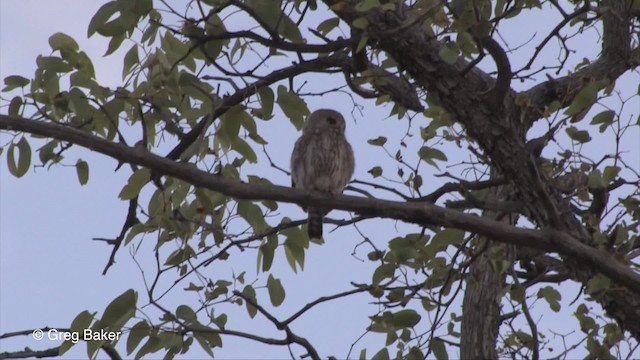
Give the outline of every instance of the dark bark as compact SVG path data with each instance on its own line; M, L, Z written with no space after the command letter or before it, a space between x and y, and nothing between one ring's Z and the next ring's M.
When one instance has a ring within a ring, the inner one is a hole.
M533 154L525 148L527 130L541 115L545 105L557 100L564 106L568 106L586 82L601 79L612 81L640 63L640 51L630 48L630 0L601 1L600 7L603 23L603 49L601 57L580 71L558 79L552 79L525 92L529 100L527 107L516 105L514 90L495 91L504 81L494 79L476 67L465 73L461 71L469 64L460 58L454 65L446 64L438 55L442 44L432 37L421 27L408 6L402 1L393 1L396 10L386 11L375 9L364 13L355 11L356 0L324 0L328 6L341 4L333 8L334 12L349 24L360 16L369 20L366 32L375 46L388 54L425 90L462 124L470 138L478 143L494 169L505 176L517 192L517 198L527 206L528 213L537 226L543 229L554 229L585 247L592 243L591 235L570 210L568 202L541 171ZM620 278L610 277L614 284L611 289L597 299L608 315L618 321L622 329L630 332L636 339L640 339L640 293L621 286ZM591 278L604 270L599 266L592 266L573 256L563 256L574 280L586 285ZM553 244L563 247L570 244L557 238ZM502 57L493 56L499 66ZM495 98L496 94L504 98Z
M501 297L505 283L505 277L508 270L512 268L515 258L515 246L495 242L485 237L478 237L474 247L477 256L470 266L466 279L466 284L462 307L463 313L461 325L460 358L465 359L498 359L496 346L500 325ZM513 226L517 221L517 215L501 212L485 211L482 216ZM492 188L490 196L499 201L508 201L512 190L510 186L501 186L496 188ZM506 267L497 270L495 264L503 260L506 261Z

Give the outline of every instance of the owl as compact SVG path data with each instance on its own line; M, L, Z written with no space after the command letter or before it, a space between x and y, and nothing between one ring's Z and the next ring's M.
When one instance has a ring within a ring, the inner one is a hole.
M333 195L341 194L353 175L355 164L354 156L352 148L345 136L346 123L342 115L338 111L327 109L320 109L312 113L306 118L301 136L295 143L291 158L291 168L292 186L300 189L323 192ZM310 207L306 210L308 214L308 237L314 239L322 238L323 217L331 210L329 209Z

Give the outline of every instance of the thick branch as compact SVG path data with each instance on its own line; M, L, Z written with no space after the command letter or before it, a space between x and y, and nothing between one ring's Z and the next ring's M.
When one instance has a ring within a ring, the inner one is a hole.
M602 56L584 68L576 72L558 79L551 79L536 86L525 92L526 97L530 102L527 112L527 117L525 121L529 124L538 119L543 113L546 106L555 101L559 101L562 107L568 107L585 84L585 80L592 81L603 79L608 79L613 83L617 78L627 71L640 65L640 53L637 48L632 51L630 26L631 18L631 0L605 0L599 8L602 13L603 35Z
M33 350L26 348L25 350L12 352L4 352L0 353L0 359L13 359L34 358L38 358L59 357L59 352L60 346L56 347L43 350Z
M486 37L480 40L481 45L487 50L495 62L497 70L497 78L495 83L487 95L487 99L489 102L491 107L497 112L500 110L504 100L510 88L512 73L509 59L504 50L492 37Z
M76 144L111 157L120 161L147 167L158 173L178 178L198 187L202 187L240 199L257 200L272 200L303 205L352 211L366 216L393 219L415 224L428 224L456 228L486 236L496 241L505 243L557 252L561 254L575 257L586 262L617 282L640 295L640 276L618 262L607 253L590 247L581 243L568 234L551 229L539 230L526 229L509 226L495 221L443 208L427 203L411 203L372 199L344 195L329 197L322 193L306 191L280 186L244 183L202 171L193 165L177 162L155 155L141 148L135 148L117 144L71 127L58 124L0 115L0 129L23 132L54 138Z
M392 12L375 8L363 13L356 10L357 0L323 0L339 16L350 25L355 19L364 17L368 20L367 33L377 49L384 51L396 61L399 67L412 77L416 84L429 92L430 97L462 124L470 138L478 143L492 166L512 185L521 203L526 205L533 221L541 228L553 228L568 241L558 239L552 243L558 247L573 247L577 238L583 250L591 249L587 244L593 241L590 234L572 212L567 202L540 168L533 155L525 147L525 134L547 104L561 98L565 107L584 86L585 75L596 77L587 80L608 79L613 81L623 73L640 63L640 52L637 48L628 52L629 56L625 58L604 56L582 70L561 80L535 87L527 92L527 106L521 106L516 100L514 91L510 89L504 98L504 111L497 112L488 104L483 92L497 81L477 67L465 73L460 70L468 68L468 62L460 58L453 65L446 62L439 56L443 45L421 26L403 26L412 23L417 16L405 2L400 0L390 1L396 6ZM623 329L630 331L633 336L640 339L640 292L633 293L622 287L615 287L596 300L605 308L608 315L619 321ZM585 285L599 272L603 271L602 266L565 249L567 253L560 252L571 271L572 278ZM607 2L613 16L618 15L616 0ZM615 26L630 28L623 18L617 17L623 23ZM622 284L621 279L613 277L614 283ZM493 240L504 241L494 236L488 235Z
M327 53L341 50L349 47L354 40L348 39L341 39L333 40L326 44L317 44L295 43L279 40L267 39L254 32L246 30L233 32L226 32L216 35L188 36L202 43L210 41L236 39L241 39L245 38L254 40L262 45L282 50L303 53Z

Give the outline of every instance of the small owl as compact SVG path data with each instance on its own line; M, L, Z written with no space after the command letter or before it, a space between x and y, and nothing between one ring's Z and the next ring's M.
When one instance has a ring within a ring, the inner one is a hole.
M320 109L310 114L305 121L302 134L295 144L291 159L291 174L293 187L308 190L325 192L332 195L341 194L354 172L355 162L352 148L345 136L345 121L342 115L337 111L328 109ZM308 214L308 238L320 239L322 235L323 217L331 210L311 207L306 210Z

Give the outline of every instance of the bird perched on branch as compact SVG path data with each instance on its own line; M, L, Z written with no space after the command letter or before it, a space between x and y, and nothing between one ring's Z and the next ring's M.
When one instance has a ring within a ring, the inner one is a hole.
M320 109L312 113L306 118L300 138L296 141L291 158L291 168L292 186L300 189L323 192L333 195L341 194L353 175L355 164L353 150L345 136L346 123L342 115L338 111L327 109ZM313 207L309 207L306 211L308 212L308 232L309 238L318 239L322 238L322 231L323 217L331 210Z

